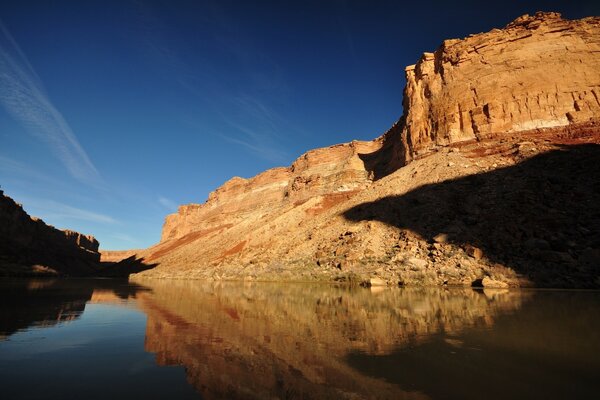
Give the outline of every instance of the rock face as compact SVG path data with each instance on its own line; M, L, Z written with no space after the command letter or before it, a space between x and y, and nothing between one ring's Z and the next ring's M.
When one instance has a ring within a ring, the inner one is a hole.
M159 265L140 276L224 279L342 280L368 284L372 279L390 284L471 284L494 281L496 286L530 285L583 287L599 287L600 215L597 183L600 179L600 116L600 16L570 22L554 12L520 17L503 29L446 41L434 53L425 53L416 65L408 67L403 116L386 134L370 142L353 142L307 152L289 167L271 169L250 179L234 178L212 193L206 203L181 206L176 214L167 216L160 243L136 254ZM535 168L545 169L541 176Z
M161 242L182 237L192 232L218 230L229 227L249 218L259 220L265 215L270 214L287 205L300 204L315 196L324 195L331 195L341 198L346 197L368 186L371 178L359 154L374 152L382 146L379 141L367 142L353 142L310 151L300 157L289 168L277 168L266 171L250 179L235 177L210 194L206 204L192 204L181 206L177 213L167 216L162 233Z
M0 190L0 273L12 275L34 275L38 274L61 275L88 275L93 273L97 267L101 256L98 251L99 243L94 237L69 230L59 230L46 224L42 220L30 217L21 207Z
M430 150L434 146L443 146L469 140L479 140L499 135L533 129L563 126L596 118L600 113L600 18L588 18L576 21L563 20L558 13L538 13L534 16L521 16L502 30L496 29L461 40L447 40L433 53L424 53L418 63L406 68L406 85L404 103L406 117L403 138L407 145L407 158Z

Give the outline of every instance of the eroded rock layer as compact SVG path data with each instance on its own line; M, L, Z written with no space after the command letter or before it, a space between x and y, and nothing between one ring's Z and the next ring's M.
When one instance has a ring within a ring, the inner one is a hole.
M361 154L370 153L380 148L380 141L366 142L353 141L353 142L310 151L300 157L289 168L276 168L268 170L250 179L234 177L209 195L205 204L192 204L181 206L177 213L167 216L163 229L161 241L180 238L192 232L211 231L229 227L247 219L260 220L264 215L271 214L284 207L300 204L315 196L337 193L342 196L353 193L368 186L372 177L360 157Z
M418 63L406 68L407 83L404 100L406 120L403 134L408 146L409 157L417 153L431 150L432 146L441 146L468 140L478 140L492 136L534 129L563 126L578 122L586 122L600 115L600 18L595 17L574 21L562 19L558 13L538 13L534 16L523 15L501 30L497 29L460 40L446 40L434 53L424 53Z

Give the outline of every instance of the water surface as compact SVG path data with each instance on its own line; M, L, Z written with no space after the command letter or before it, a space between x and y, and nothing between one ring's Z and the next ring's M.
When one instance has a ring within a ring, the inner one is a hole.
M138 285L114 280L41 280L35 281L0 281L0 391L2 398L103 398L238 398L242 399L265 398L297 399L326 398L369 399L594 398L600 389L600 293L580 291L522 291L427 288L366 289L303 284L233 283L213 283L193 281L148 281Z

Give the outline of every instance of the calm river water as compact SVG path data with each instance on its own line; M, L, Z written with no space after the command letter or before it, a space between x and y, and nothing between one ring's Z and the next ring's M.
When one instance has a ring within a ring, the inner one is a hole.
M9 399L285 399L592 399L600 394L600 292L570 291L520 291L426 288L367 289L304 284L234 283L213 283L193 281L152 281L136 284L113 280L0 280L0 398Z

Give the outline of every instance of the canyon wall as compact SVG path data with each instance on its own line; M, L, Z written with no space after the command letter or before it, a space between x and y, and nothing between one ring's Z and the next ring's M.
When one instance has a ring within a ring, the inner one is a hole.
M365 142L353 141L354 142L309 151L297 159L290 167L270 169L250 179L234 177L210 194L205 204L192 204L180 206L177 213L167 216L162 233L161 242L182 237L192 232L211 231L229 227L249 218L260 220L263 215L270 214L283 207L302 203L312 197L330 193L350 194L367 187L372 177L359 155L377 150L381 147L380 141Z
M99 243L94 237L70 230L60 230L46 224L40 219L28 215L20 205L0 191L0 272L8 274L52 274L85 275L92 274L100 260L100 255L98 251Z
M446 40L434 53L424 53L416 65L408 66L405 71L407 83L404 96L405 124L403 134L408 158L430 150L435 146L443 146L462 141L479 140L493 136L534 129L556 127L585 122L600 115L600 18L592 17L574 21L562 19L559 13L538 13L534 16L523 15L502 29L474 35L462 40Z
M600 53L600 16L568 21L555 12L521 16L504 28L446 41L432 53L425 53L415 65L407 68L403 115L384 135L370 142L352 142L309 151L288 167L269 170L249 179L235 177L213 192L204 204L188 204L166 218L160 243L136 254L158 266L139 276L215 279L384 281L388 284L522 286L600 287L600 254L599 191L594 189L600 173Z
M363 189L372 181L388 174L401 167L417 156L447 145L542 128L550 128L588 122L600 115L600 18L592 17L575 21L565 20L557 13L538 13L534 16L522 16L503 28L461 39L446 40L434 53L424 53L418 63L406 68L406 86L404 96L404 116L384 136L371 142L353 142L310 151L299 158L289 167L271 169L249 179L234 177L212 193L204 204L181 205L177 213L167 216L163 229L161 242L182 237L192 232L219 229L238 223L248 217L272 213L283 204L304 202L309 198L329 193L352 192Z

